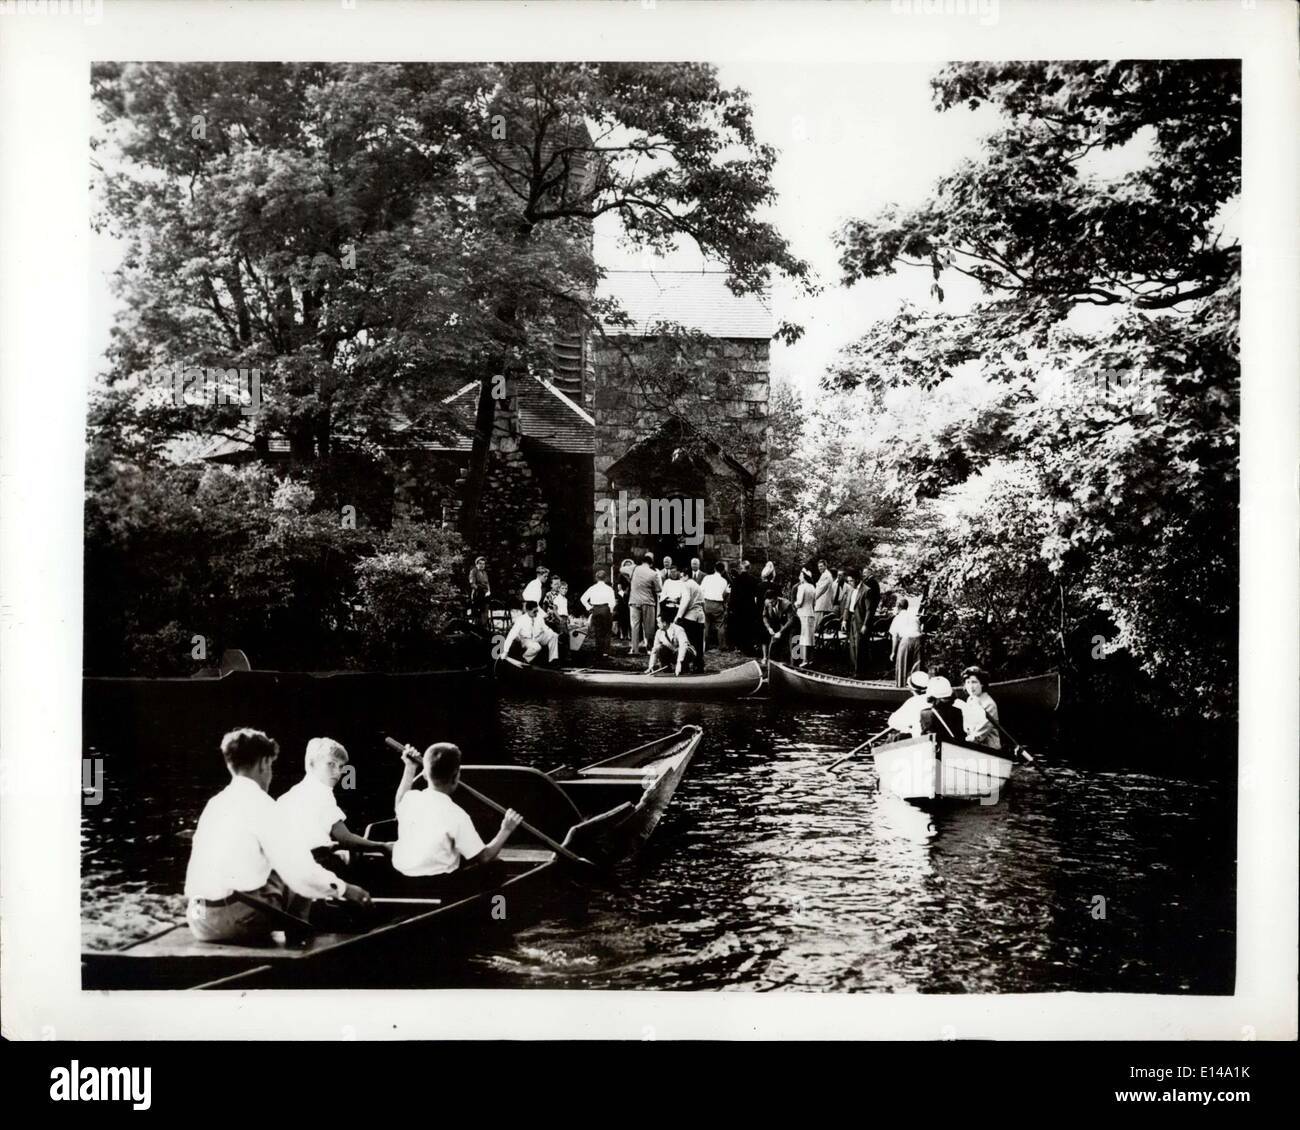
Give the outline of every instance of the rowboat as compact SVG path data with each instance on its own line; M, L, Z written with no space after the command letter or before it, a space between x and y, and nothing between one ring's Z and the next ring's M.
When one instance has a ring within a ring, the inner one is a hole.
M410 890L383 859L358 860L358 878L376 900L365 928L322 930L295 944L276 932L268 945L229 945L197 941L183 921L118 950L83 952L82 983L85 989L352 987L402 983L402 971L427 966L453 943L471 952L503 942L519 924L554 906L557 883L585 872L521 827L498 857L499 865L483 869L483 883L458 882L455 895L442 900L406 898ZM547 773L523 766L463 765L462 780L498 803L516 809L540 833L587 860L605 865L638 848L651 836L690 765L704 734L699 726L686 726L677 732L577 770L562 766ZM481 830L495 829L500 817L488 806L466 792L455 797ZM394 839L395 820L368 826L367 837Z
M752 660L720 672L676 676L670 672L651 675L641 672L536 667L506 656L498 663L498 675L504 685L523 691L549 695L615 695L632 698L664 698L700 700L737 698L756 693L763 684L763 671L759 663Z
M770 688L773 696L832 701L846 700L871 703L883 706L897 706L912 694L907 688L899 688L886 680L863 680L793 668L778 662L771 662L769 673ZM1060 698L1060 675L1053 673L989 684L989 692L1000 708L1025 709L1029 708L1049 712L1057 710ZM955 689L958 697L965 697L960 687Z
M1011 779L1012 761L994 750L960 745L931 734L880 745L872 753L881 790L922 806L942 801L977 801L982 804L995 804Z

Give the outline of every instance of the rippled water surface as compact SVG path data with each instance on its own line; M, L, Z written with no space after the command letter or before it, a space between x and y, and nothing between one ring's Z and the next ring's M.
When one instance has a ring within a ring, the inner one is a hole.
M431 732L401 735L419 743L446 736L463 743L468 760L580 765L694 722L706 728L703 743L655 838L613 886L592 889L580 902L517 932L507 946L442 964L425 978L429 986L967 992L1093 991L1231 993L1235 883L1232 769L1153 775L1077 759L1043 755L1035 768L1019 770L999 804L930 815L878 792L869 760L828 775L824 767L883 725L884 714L763 703L701 704L575 699L552 703L513 701L428 722ZM205 799L224 782L219 753L181 738L150 751L98 739L91 752L105 758L105 802L83 809L83 928L87 946L103 947L141 935L176 914L192 828ZM357 788L340 796L355 831L389 807L396 773L374 734L339 734L352 749ZM273 794L297 779L304 734L287 733Z

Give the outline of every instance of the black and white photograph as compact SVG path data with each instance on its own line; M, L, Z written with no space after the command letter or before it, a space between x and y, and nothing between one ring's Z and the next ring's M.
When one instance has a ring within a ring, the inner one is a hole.
M197 44L213 5L80 6L60 14L88 50L68 99L84 164L65 168L82 273L60 284L86 296L65 353L39 377L74 405L48 465L32 465L51 427L5 374L6 429L27 479L56 478L72 576L42 567L61 604L67 711L49 705L8 642L6 700L33 726L20 750L6 738L5 889L40 882L40 852L22 840L23 759L57 723L60 764L81 766L60 841L77 881L47 880L76 920L70 991L94 1009L100 1039L139 1001L183 1019L192 998L334 1007L376 989L413 1005L434 990L472 990L470 1010L579 1008L607 1001L738 995L747 1009L820 997L873 1010L855 1037L985 1038L963 997L1019 1006L1017 1038L1062 1038L1070 1025L1032 1021L1035 1008L1076 1005L1088 1038L1295 1039L1295 920L1295 843L1295 816L1296 589L1271 548L1243 548L1248 527L1295 569L1294 463L1248 506L1243 480L1253 457L1243 401L1295 443L1295 224L1258 226L1294 179L1293 150L1242 171L1252 67L1243 50L1192 50L1156 10L1203 8L1243 43L1295 47L1289 4L737 4L381 5L308 5L234 5L221 36ZM1268 985L1252 963L1280 948L1293 992L1256 1016L1232 1005ZM55 35L57 2L46 15L5 13L0 34ZM1274 873L1242 872L1242 839L1266 826ZM6 519L5 562L37 550L43 534ZM513 16L553 30L533 47L489 32ZM839 20L870 20L869 49L832 48ZM1253 323L1269 340L1243 346L1243 296L1270 294ZM1018 21L1048 27L1058 19L1036 54L1012 39ZM620 1038L674 1038L651 1011ZM169 54L161 8L193 12ZM1115 27L1072 45L1061 20ZM792 28L789 57L771 54L779 27ZM1296 121L1285 96L1267 130ZM697 20L696 41L658 29Z

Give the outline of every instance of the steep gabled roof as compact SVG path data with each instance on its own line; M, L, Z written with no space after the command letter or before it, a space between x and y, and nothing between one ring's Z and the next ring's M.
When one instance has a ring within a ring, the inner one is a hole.
M594 450L594 419L575 402L547 380L530 375L519 380L516 391L521 436L544 450L568 454L592 454ZM460 425L460 431L445 425L435 430L397 413L391 414L390 421L394 441L387 446L394 450L421 450L454 453L470 453L479 382L471 382L441 401ZM238 462L252 457L253 437L251 426L246 422L239 427L239 437L217 436L196 454L195 459L214 462ZM271 454L288 454L290 444L282 435L272 435L267 448ZM346 446L350 437L339 435L336 440Z
M632 321L631 327L606 323L606 333L648 337L656 323L669 322L721 339L770 339L775 327L768 293L737 296L727 288L725 272L610 270L597 285L597 298L615 299Z
M590 454L594 453L593 418L574 401L548 381L529 374L519 381L515 391L519 414L520 433L526 439L554 452L573 454ZM417 443L418 447L447 452L469 452L477 403L478 382L470 382L443 401L462 425L463 434Z

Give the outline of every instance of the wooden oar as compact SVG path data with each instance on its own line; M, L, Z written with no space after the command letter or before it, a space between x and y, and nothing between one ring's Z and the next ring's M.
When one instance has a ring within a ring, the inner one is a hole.
M377 905L402 905L435 906L441 905L443 900L430 898L408 897L372 897L371 902Z
M1036 760L1029 750L1020 743L1001 725L999 721L986 713L986 717L994 724L1006 739L1012 743L1015 753L1021 756L1030 764L1034 764Z
M234 890L231 895L239 901L257 910L283 927L310 933L321 933L323 928L313 924L307 920L244 892Z
M888 726L878 733L872 736L855 748L848 754L840 758L825 769L827 773L831 772L837 767L847 761L853 759L858 752L867 747L889 732L893 728Z
M570 861L579 864L596 872L602 871L595 863L577 854L522 819L519 827L545 844L560 855ZM499 814L504 815L507 809L481 792L471 786L462 779L458 787L465 790L470 795ZM406 746L390 736L385 736L385 743L404 755Z

